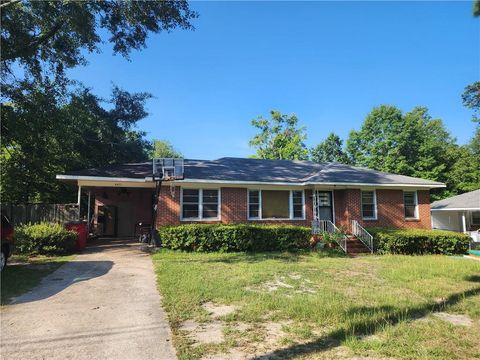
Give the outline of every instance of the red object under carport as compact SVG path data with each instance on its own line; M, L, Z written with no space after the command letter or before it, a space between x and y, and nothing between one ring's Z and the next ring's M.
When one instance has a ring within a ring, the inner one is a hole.
M85 248L86 247L87 237L87 227L86 223L82 222L70 222L65 224L65 228L68 230L77 232L76 250L81 250Z

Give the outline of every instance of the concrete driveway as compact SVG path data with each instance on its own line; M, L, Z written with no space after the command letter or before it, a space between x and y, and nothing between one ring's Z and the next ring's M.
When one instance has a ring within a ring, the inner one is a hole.
M140 245L131 242L115 240L97 242L76 258L42 280L41 284L30 292L15 299L14 304L1 308L1 359L176 359L175 352L172 346L170 329L160 302L160 296L157 290L152 262L148 253L141 251Z

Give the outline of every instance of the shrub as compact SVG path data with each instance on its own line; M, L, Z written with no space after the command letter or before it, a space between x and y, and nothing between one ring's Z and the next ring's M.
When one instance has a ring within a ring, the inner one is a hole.
M15 228L15 251L21 254L38 255L57 255L69 253L74 250L77 235L75 232L66 230L61 224L39 223L41 224L32 224L22 225Z
M311 235L311 229L306 227L282 225L257 225L243 224L233 225L211 224L187 224L175 226L167 226L159 229L162 245L166 248L177 250L205 252L218 251L222 252L247 251L255 252L260 251L294 251L308 248Z
M470 239L467 235L457 232L437 230L409 229L397 229L371 228L367 230L374 236L375 248L381 253L404 254L444 254L448 255L465 253L468 249Z

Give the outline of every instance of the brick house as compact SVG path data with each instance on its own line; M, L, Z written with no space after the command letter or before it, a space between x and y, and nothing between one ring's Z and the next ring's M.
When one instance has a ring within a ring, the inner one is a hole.
M162 184L158 201L156 218L152 220L155 183L152 178L152 162L127 164L79 171L57 175L57 179L78 185L80 198L81 194L87 194L92 209L90 213L99 233L105 236L133 236L138 223L151 224L153 220L157 226L191 223L275 223L311 226L314 219L329 222L350 232L353 220L363 227L382 227L431 229L429 190L433 188L445 187L443 183L376 171L369 169L334 163L319 164L305 161L271 160L235 158L222 158L217 160L185 160L184 179Z

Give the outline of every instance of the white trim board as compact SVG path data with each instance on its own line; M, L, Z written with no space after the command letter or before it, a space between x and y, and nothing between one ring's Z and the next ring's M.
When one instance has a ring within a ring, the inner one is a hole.
M371 187L382 188L407 188L420 189L443 188L447 186L444 184L410 184L394 183L390 184L374 183L360 183L338 182L300 182L296 183L284 182L269 182L247 181L223 180L188 179L174 181L177 185L184 184L188 186L188 184L216 184L220 185L224 184L229 185L260 185L272 185L296 187L315 186L330 186L334 187L339 186L347 188ZM138 178L108 177L85 176L69 175L63 175L56 175L56 179L63 180L82 180L99 181L122 182L137 182L144 183L153 182L152 177ZM167 186L166 181L163 185Z
M444 208L440 209L431 209L432 213L434 211L480 211L480 208Z

